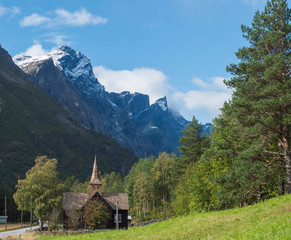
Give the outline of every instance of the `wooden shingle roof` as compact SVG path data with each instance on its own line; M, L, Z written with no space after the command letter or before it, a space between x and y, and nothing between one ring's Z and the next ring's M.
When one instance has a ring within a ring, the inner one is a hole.
M103 193L102 195L103 197L110 205L115 211L116 207L116 201L118 201L118 208L121 210L129 210L128 198L128 194L126 193Z
M63 208L65 211L68 210L80 210L88 200L89 198L89 194L85 193L71 192L67 192L63 194Z
M85 193L69 192L67 192L63 194L63 208L65 211L68 210L81 210L81 209L90 199L91 198L89 194ZM118 206L119 210L129 210L128 197L127 193L104 193L99 195L104 198L104 199L111 207L111 208L115 210L116 208L116 201L118 201Z

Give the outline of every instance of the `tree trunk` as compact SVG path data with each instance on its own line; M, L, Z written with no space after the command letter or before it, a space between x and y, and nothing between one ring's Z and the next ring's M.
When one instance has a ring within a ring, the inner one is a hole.
M43 231L43 223L42 219L39 219L39 227L40 231Z
M279 176L278 185L278 192L279 196L285 195L284 194L285 189L284 182L284 176Z
M290 151L284 149L285 166L286 172L286 194L290 194L291 192L291 164Z
M52 230L50 228L49 220L47 220L47 223L48 231Z
M285 167L286 175L286 194L290 194L291 192L291 163L290 150L289 135L288 126L284 126L283 129L283 138L282 140L284 152Z

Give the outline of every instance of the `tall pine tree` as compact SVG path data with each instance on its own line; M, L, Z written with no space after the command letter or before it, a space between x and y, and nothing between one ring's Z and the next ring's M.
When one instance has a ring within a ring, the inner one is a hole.
M178 176L181 176L185 171L187 167L190 163L197 162L202 154L204 150L210 146L210 141L208 136L204 135L202 135L202 126L194 116L192 120L184 130L182 130L183 136L179 138L179 143L182 145L178 147L178 148L182 156L177 159L176 166L175 166L177 171L176 172Z
M253 160L263 161L268 165L278 165L278 161L285 170L286 193L291 193L291 169L290 146L291 106L291 90L290 64L291 12L287 5L287 0L268 0L263 12L256 11L251 27L246 26L242 26L243 37L249 42L249 46L239 49L236 54L241 63L228 65L227 70L235 76L225 83L235 89L232 101L232 106L236 111L236 116L242 125L255 137L260 138L260 142L258 146L253 146ZM261 154L257 153L261 150Z

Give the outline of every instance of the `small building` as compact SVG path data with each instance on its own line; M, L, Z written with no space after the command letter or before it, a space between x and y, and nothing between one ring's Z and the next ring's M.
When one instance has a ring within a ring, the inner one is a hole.
M8 216L0 216L0 223L5 223L5 219L9 220L8 219Z
M79 213L79 221L78 228L85 228L84 214L84 209L86 205L89 201L93 201L97 200L102 201L107 208L110 218L108 223L107 228L112 229L116 227L116 212L118 212L118 218L119 228L128 228L128 212L129 208L128 201L128 197L127 193L102 193L102 184L99 176L96 157L95 155L92 175L91 180L89 184L91 192L87 193L67 192L63 194L63 200L64 222L64 227L68 228L67 223L67 218L66 212L71 211L75 211Z

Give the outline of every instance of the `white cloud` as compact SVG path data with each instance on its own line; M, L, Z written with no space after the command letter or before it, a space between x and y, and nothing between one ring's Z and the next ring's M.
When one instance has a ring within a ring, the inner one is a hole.
M69 37L68 36L54 32L51 33L43 35L44 41L49 42L55 44L55 47L58 47L66 45L71 45L72 43L71 41L65 40Z
M260 3L266 2L266 0L243 0L241 1L247 4L255 6L259 4Z
M20 13L20 9L17 7L13 7L10 9L10 13L13 15L11 16L14 16Z
M201 89L215 90L215 91L219 90L220 91L230 91L224 83L224 79L227 79L223 77L212 77L211 76L210 81L204 81L201 79L197 77L195 77L192 79L192 83L197 87Z
M48 51L50 50L47 50L43 49L42 45L36 42L35 43L35 44L27 49L26 50L23 54L27 56L38 57L45 55L50 52Z
M41 16L39 14L35 13L31 14L33 15L28 16L21 20L20 24L22 24L20 25L24 27L33 26L38 26L43 24L47 24L51 22L51 19L47 17Z
M192 80L192 81L194 84L194 85L205 88L210 86L210 84L204 81L197 77L194 77Z
M4 15L5 13L6 15L6 8L5 8L0 5L0 16Z
M167 95L168 90L169 86L167 82L167 76L162 72L154 69L148 68L138 68L131 70L114 70L108 69L102 66L94 67L94 72L99 81L104 85L107 91L112 92L120 92L124 91L137 92L148 94L152 103L159 98Z
M8 14L9 15L11 16L9 17L14 17L16 15L20 13L20 9L17 7L7 8L0 5L0 16L3 16Z
M183 101L188 109L204 109L211 113L215 113L216 115L219 111L219 108L221 108L226 100L230 99L231 95L230 93L213 91L207 91L191 90L185 93L179 92L178 92L173 95L174 99Z
M226 79L222 77L211 77L207 82L197 77L192 78L192 82L195 86L195 90L190 90L187 92L177 92L170 96L171 100L186 118L190 120L194 114L196 118L203 121L208 122L215 117L220 113L219 109L223 106L224 102L232 98L231 97L232 91L226 87L222 80Z
M69 12L63 9L57 9L55 12L57 20L64 25L77 26L82 26L92 24L92 25L103 24L107 23L107 19L103 18L99 16L94 16L90 13L84 8L81 8L81 9L74 12Z
M57 9L52 13L48 13L43 16L38 14L39 13L34 13L29 16L24 17L20 22L21 26L25 27L38 26L49 27L47 28L58 27L66 26L75 27L89 25L94 25L103 24L107 23L107 19L96 15L96 16L93 15L84 8L80 8L80 9L74 12L70 12L64 9Z

